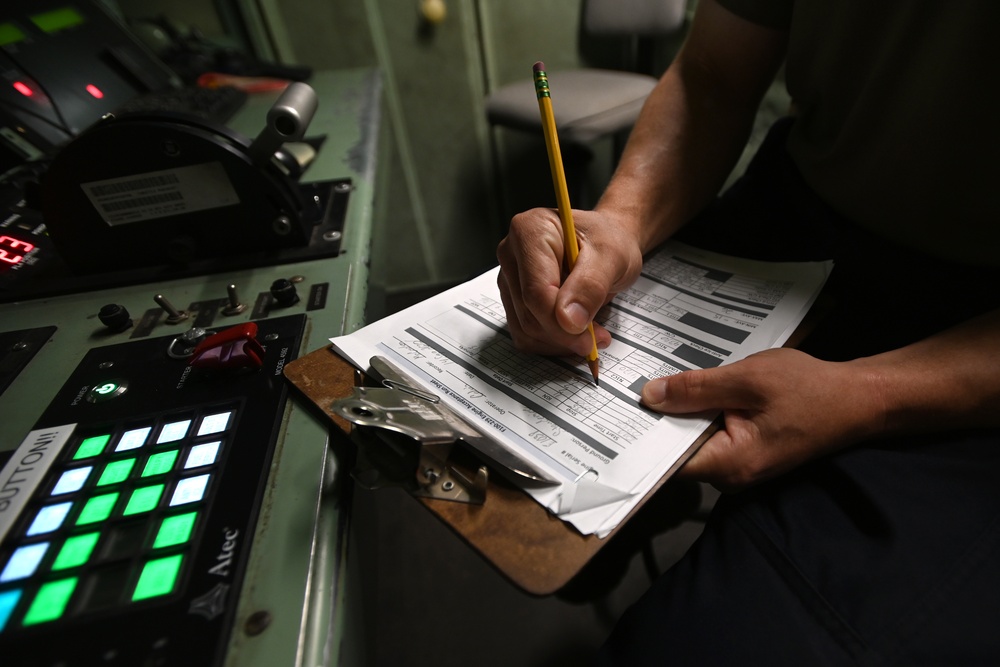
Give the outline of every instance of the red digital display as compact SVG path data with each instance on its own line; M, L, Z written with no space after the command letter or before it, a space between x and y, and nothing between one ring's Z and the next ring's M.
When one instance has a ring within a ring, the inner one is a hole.
M0 238L0 266L7 265L15 265L21 262L27 254L31 252L35 246L32 244L3 234Z

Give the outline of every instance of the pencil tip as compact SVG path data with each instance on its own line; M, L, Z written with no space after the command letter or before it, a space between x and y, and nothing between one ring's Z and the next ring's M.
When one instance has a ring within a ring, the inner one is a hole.
M592 373L596 386L599 386L599 363L597 359L593 360L588 360L588 365Z

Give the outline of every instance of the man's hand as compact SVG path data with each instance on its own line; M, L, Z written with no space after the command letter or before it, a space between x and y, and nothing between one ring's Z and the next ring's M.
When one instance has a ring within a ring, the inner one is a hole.
M513 217L508 236L500 243L497 253L501 268L498 284L514 344L521 350L543 354L565 354L569 351L585 357L594 345L586 328L599 309L618 292L632 283L641 271L642 257L635 235L622 222L593 211L573 211L580 251L574 270L567 277L564 272L562 227L557 213L550 209L534 209ZM598 347L606 347L610 342L610 334L600 326L595 326Z
M783 473L809 460L844 447L879 431L884 425L884 407L877 383L867 369L851 362L839 363L821 361L793 349L774 349L755 354L739 362L713 369L690 371L650 381L643 389L642 398L648 407L667 414L683 414L721 410L724 424L678 472L682 476L708 482L724 491L734 491Z

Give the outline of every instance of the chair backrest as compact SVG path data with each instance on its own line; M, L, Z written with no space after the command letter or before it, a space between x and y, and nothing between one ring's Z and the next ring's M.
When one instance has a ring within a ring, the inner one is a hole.
M584 15L584 28L588 33L598 35L669 35L680 29L684 23L687 0L585 0Z

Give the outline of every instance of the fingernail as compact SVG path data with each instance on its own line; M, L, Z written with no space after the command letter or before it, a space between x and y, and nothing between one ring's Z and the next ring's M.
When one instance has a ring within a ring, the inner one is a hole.
M567 319L576 329L571 333L578 333L584 330L590 322L590 316L588 311L579 303L570 303L565 308L565 314Z
M650 406L660 404L666 401L667 383L667 378L659 378L650 381L645 384L642 390L642 402Z

